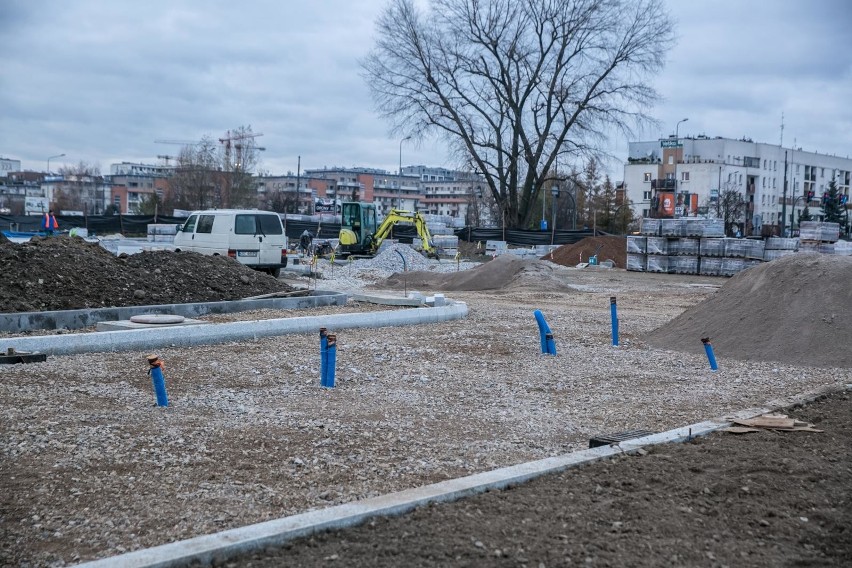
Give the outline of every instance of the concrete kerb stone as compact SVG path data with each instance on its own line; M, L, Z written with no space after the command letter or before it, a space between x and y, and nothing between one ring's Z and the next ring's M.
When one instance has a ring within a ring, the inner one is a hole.
M332 305L345 305L349 296L345 293L330 291L314 291L308 296L281 298L268 298L214 302L204 302L177 304L167 304L54 311L6 313L0 314L0 331L14 333L34 329L77 329L94 325L103 321L113 321L128 320L134 315L149 314L172 314L191 318L209 314L221 314L252 310L269 309L300 309Z
M468 312L467 303L455 302L444 307L430 308L413 308L391 311L286 318L194 326L191 331L179 326L107 332L9 338L3 339L0 345L5 349L10 347L23 352L37 352L52 355L62 355L93 352L144 350L166 346L187 346L241 341L288 334L316 332L321 327L337 330L351 328L374 328L426 324L465 318Z
M635 453L645 446L684 441L709 434L730 425L729 417L725 417L702 422L608 446L604 446L525 463L368 499L237 528L98 560L80 565L86 568L122 567L131 568L163 568L186 565L191 562L211 563L270 546L277 546L293 540L323 531L340 529L358 525L374 517L400 515L431 503L449 502L491 490L497 490L522 483L547 474L557 473L578 465L591 463L618 455ZM736 418L749 418L814 401L835 392L852 389L852 383L824 388L768 403L767 407L747 409L733 414Z

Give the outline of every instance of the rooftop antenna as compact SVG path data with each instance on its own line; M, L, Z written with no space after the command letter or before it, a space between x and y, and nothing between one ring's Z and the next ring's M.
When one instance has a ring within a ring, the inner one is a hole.
M781 124L780 131L781 129L780 138L780 145L783 149L783 143L784 123L784 114L782 110Z

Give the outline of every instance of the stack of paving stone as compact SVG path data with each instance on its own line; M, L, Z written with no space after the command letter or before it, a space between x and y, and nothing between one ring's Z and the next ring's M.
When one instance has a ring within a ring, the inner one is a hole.
M627 237L627 269L633 271L730 276L762 261L765 253L764 241L756 239L724 239L724 222L719 219L680 218L676 219L642 219L640 235Z
M433 235L432 236L432 245L438 250L438 254L446 256L455 256L458 251L458 236L454 235L441 234ZM412 247L418 250L422 249L422 240L419 238L413 238Z
M819 252L825 254L835 254L835 244L839 239L840 227L838 223L804 221L800 223L800 241L799 250L806 252Z
M799 238L794 238L770 237L766 240L763 261L771 261L797 252L799 247Z

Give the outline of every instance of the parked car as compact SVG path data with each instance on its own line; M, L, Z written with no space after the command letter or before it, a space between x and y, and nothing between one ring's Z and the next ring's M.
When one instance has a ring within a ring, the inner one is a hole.
M287 241L280 217L274 212L255 210L224 209L199 211L193 212L184 224L180 226L174 240L175 251L190 251L210 255L226 255L254 269L264 271L278 278L281 269L287 266Z

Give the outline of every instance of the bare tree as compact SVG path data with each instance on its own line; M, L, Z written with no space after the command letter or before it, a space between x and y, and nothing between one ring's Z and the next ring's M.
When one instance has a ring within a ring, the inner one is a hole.
M178 159L178 164L174 174L168 181L168 190L165 202L166 207L191 210L206 209L215 206L221 193L221 176L219 170L219 162L218 147L212 138L205 136L198 144L185 146L181 149Z
M223 169L226 173L222 178L222 191L219 207L252 207L257 205L257 183L253 173L259 162L259 148L255 139L259 134L253 133L251 126L242 126L229 132L223 159Z
M98 212L103 201L102 195L98 190L104 185L99 166L80 161L77 165L59 168L59 172L63 179L54 195L55 208L59 210L71 210L92 213Z
M414 0L391 0L377 21L377 44L362 64L365 76L381 114L392 121L393 132L420 138L430 135L440 135L452 145L462 163L469 163L483 175L509 226L526 226L531 220L549 172L559 158L563 163L597 153L607 131L627 134L637 124L649 118L643 113L658 96L644 78L663 67L665 55L673 43L672 23L660 0L431 0L428 14L417 10Z
M716 207L717 217L724 220L725 234L733 236L734 232L733 225L743 220L746 212L746 202L743 195L735 186L732 182L727 182L723 188L716 203Z

